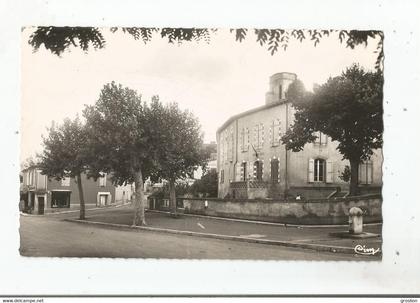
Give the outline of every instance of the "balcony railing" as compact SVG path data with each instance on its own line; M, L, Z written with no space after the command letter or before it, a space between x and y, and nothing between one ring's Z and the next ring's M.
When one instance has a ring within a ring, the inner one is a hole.
M231 182L230 184L230 188L234 189L238 189L257 188L268 188L269 186L269 182L260 180L249 180L245 181L241 181Z

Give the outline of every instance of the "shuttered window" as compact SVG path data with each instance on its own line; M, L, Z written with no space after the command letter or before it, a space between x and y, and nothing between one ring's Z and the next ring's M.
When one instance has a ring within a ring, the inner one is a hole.
M308 168L308 182L314 182L314 159L309 159Z
M227 131L225 131L224 138L224 154L225 162L227 162L228 158L228 135Z
M328 139L327 135L326 135L321 132L318 132L314 135L317 137L314 142L315 145L323 146L327 145Z
M241 151L244 151L245 141L245 130L243 127L240 132L239 143L239 147Z
M254 144L255 148L260 149L262 149L264 144L264 125L261 123L254 126Z
M279 160L277 159L273 159L271 162L271 181L274 183L278 183L279 179Z
M310 159L308 165L308 181L311 182L325 182L329 183L333 182L333 165L332 161L328 161L328 163L323 159Z
M239 181L246 181L247 177L247 171L246 166L247 168L247 164L246 162L242 162L239 166Z
M365 161L359 165L359 184L363 184L368 185L373 183L373 165L372 161Z
M43 175L42 175L41 171L37 171L37 183L36 188L39 189L46 189L47 180L47 176Z
M314 181L317 182L321 182L325 181L325 177L324 179L325 173L325 160L321 159L315 159L314 164Z
M254 179L260 181L262 180L263 174L263 162L261 161L255 161L254 164Z
M101 187L105 187L106 185L106 175L108 174L104 173L100 178L99 176L99 186Z
M243 153L244 152L248 151L249 145L249 129L247 128L243 128L241 129L240 140L240 149Z
M219 149L220 153L220 159L223 164L224 160L224 139L223 132L221 132L220 137L220 145Z
M246 128L245 135L245 143L244 147L245 145L244 151L248 151L249 147L250 137L250 133L249 128Z
M271 146L278 146L280 143L281 133L280 124L280 120L278 119L276 119L272 121L269 131L269 141Z
M234 139L233 132L233 128L230 128L227 139L228 141L228 157L228 161L232 161L233 159L233 155L234 147L233 149Z
M327 161L326 164L326 183L333 183L334 181L334 165L333 161Z

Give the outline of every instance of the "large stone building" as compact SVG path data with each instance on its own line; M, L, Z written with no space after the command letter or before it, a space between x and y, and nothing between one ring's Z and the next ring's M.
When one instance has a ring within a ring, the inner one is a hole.
M266 94L266 101L264 105L231 117L217 130L217 144L218 148L217 165L219 176L218 194L219 198L282 198L286 196L306 198L318 198L345 195L348 190L349 184L338 178L349 164L336 149L338 144L320 132L317 140L313 143L306 144L301 152L294 152L286 150L280 139L294 119L294 109L285 97L289 85L296 79L296 74L284 72L275 74L270 77L269 90ZM362 192L379 192L382 184L382 155L381 150L376 150L370 160L360 165L359 174L359 181Z

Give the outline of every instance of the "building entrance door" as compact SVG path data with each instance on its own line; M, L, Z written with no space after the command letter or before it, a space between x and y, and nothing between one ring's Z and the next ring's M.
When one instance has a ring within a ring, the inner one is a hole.
M38 213L39 215L43 215L44 214L45 202L45 198L43 197L38 197Z
M100 206L105 206L107 203L107 195L100 195Z

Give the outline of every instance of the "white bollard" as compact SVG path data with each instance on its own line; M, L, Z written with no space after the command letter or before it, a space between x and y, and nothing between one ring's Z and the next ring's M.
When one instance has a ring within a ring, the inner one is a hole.
M363 212L360 208L356 207L352 207L349 211L349 233L354 234L359 234L363 233Z

